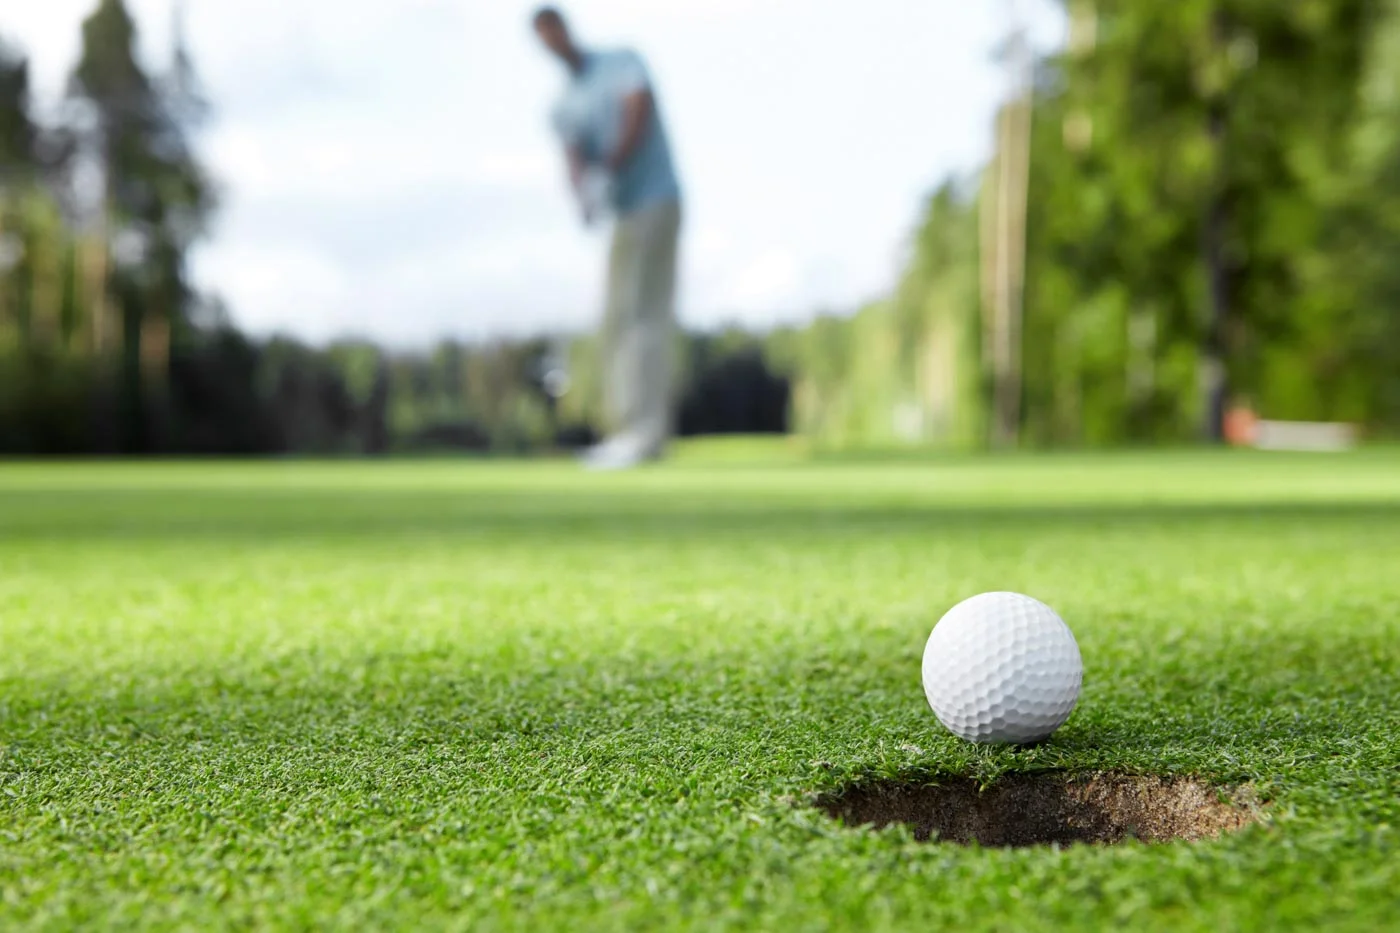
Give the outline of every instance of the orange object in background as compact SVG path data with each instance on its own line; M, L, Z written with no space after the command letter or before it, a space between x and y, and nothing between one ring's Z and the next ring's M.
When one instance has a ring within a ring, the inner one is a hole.
M1255 413L1251 408L1241 405L1236 405L1227 411L1224 421L1224 434L1226 442L1234 446L1253 446L1257 436L1258 419Z

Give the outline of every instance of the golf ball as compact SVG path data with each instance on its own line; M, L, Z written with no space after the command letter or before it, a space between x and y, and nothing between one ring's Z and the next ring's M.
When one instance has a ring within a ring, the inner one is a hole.
M939 721L957 736L979 743L1031 743L1048 737L1067 720L1077 702L1082 680L1082 661L1074 636L1063 620L1049 607L1035 599L1018 593L994 592L974 596L953 607L936 624L926 644L922 662L922 680L926 697Z

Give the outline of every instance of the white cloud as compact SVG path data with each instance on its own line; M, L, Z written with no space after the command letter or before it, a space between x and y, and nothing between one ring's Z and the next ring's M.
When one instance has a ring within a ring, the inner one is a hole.
M721 303L730 307L776 308L787 302L800 286L801 262L792 251L779 248L764 251L738 269L729 282L727 292L721 296Z
M270 249L239 245L202 254L199 272L206 278L221 282L227 298L238 311L241 323L260 331L275 331L287 329L290 309L299 309L295 316L297 330L318 337L327 336L339 329L333 316L350 296L347 279L335 259L310 245Z
M218 111L202 150L226 187L226 209L196 264L199 280L228 297L237 321L256 331L290 330L318 340L351 331L403 343L440 336L590 324L597 309L604 242L576 226L544 114L562 76L534 45L526 21L534 0L189 0L188 25L195 57ZM989 115L1001 84L989 53L999 29L990 6L943 0L575 0L565 5L582 36L637 45L653 66L688 194L681 309L693 324L736 318L759 324L824 308L850 307L888 289L923 194L944 175L973 166L987 149ZM53 99L76 52L77 25L96 0L2 0L7 28L33 52L42 90ZM128 0L140 23L146 60L161 63L169 40L169 0ZM1042 3L1037 26L1045 41L1056 41L1059 18Z

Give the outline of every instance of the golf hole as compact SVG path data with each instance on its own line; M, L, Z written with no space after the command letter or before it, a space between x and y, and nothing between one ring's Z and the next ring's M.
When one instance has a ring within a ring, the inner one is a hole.
M949 778L934 784L887 782L860 785L818 797L816 806L847 825L880 828L894 824L910 825L917 840L999 847L1084 844L1112 844L1134 839L1146 842L1208 839L1258 820L1258 807L1248 788L1224 788L1193 778L1100 773L1075 778L1064 774L1007 775L985 788L968 778Z

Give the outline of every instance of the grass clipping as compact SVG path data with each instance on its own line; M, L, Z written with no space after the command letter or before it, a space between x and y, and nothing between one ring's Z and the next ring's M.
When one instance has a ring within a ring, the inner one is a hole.
M1149 842L1206 839L1240 828L1258 819L1258 809L1248 788L1221 788L1196 778L1101 774L1073 778L1062 774L1007 775L985 789L969 778L954 778L935 784L887 782L854 787L820 797L815 805L850 826L903 824L912 827L917 839L997 847L1017 847L1054 844L1111 844L1133 839Z

